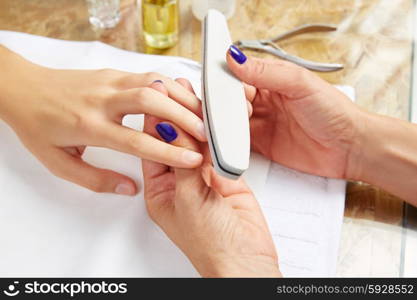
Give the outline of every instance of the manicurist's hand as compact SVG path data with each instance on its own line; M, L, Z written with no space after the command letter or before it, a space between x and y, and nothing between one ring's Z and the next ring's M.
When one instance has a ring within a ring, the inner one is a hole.
M416 206L417 203L417 126L408 122L364 111L349 100L343 93L308 70L285 61L248 58L238 49L232 45L227 54L228 65L232 72L246 84L246 95L252 105L251 132L252 148L274 161L298 170L322 176L364 181L378 186L398 196Z
M167 235L187 256L201 275L205 277L248 277L255 276L274 277L280 275L278 267L276 251L266 223L255 197L243 180L233 181L216 175L206 152L205 161L201 167L193 169L173 168L160 163L143 160L143 168L145 199L150 216L164 231ZM145 132L155 137L159 135L166 141L174 145L187 148L191 151L199 152L203 148L207 148L207 144L200 144L188 134L173 124L154 117L145 116ZM165 91L161 84L153 84L154 88ZM184 86L188 83L183 81Z
M202 154L163 142L145 133L136 131L122 126L122 118L128 114L150 114L173 122L200 141L205 141L203 122L200 118L200 108L198 98L175 81L158 74L134 74L111 70L57 70L49 69L30 63L19 56L0 46L1 79L0 84L0 117L12 127L26 147L53 173L58 176L95 191L132 195L137 192L135 182L128 177L110 170L96 168L83 161L82 156L86 146L106 147L147 159L182 168L194 168L202 163ZM148 87L154 80L162 80L168 92L166 96Z
M252 148L274 161L298 170L323 176L342 178L349 177L351 158L351 154L363 114L345 95L329 84L307 70L288 62L280 60L270 60L247 57L237 48L232 46L227 54L228 66L237 77L247 84L246 91L248 99L252 104L253 111L250 123Z

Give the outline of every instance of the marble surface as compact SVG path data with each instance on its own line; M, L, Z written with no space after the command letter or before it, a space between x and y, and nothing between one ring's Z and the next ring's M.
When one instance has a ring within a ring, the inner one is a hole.
M346 67L342 71L319 75L332 83L354 86L358 105L368 110L408 120L410 109L410 93L412 69L413 0L265 0L238 0L236 13L228 22L234 40L270 37L299 25L309 23L320 23L337 24L338 32L307 34L284 41L280 45L287 51L311 60L343 63ZM89 25L85 0L0 0L0 29L18 31L67 40L98 40L126 50L161 54L182 56L200 61L200 52L201 29L200 22L193 17L190 8L191 0L180 0L180 41L175 47L160 52L147 48L144 44L141 27L140 7L135 0L121 0L122 20L116 28L109 30L95 30ZM348 185L344 225L339 258L338 276L400 276L402 245L403 202L376 187L351 181ZM249 54L262 57L269 55L252 51L245 51Z
M403 229L399 226L363 219L356 219L345 217L342 228L342 234L338 260L337 276L346 277L399 277L401 274L402 247L401 242Z

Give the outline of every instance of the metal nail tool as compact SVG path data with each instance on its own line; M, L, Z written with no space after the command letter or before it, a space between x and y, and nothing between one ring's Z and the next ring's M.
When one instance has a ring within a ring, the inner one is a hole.
M301 34L315 32L328 32L337 30L337 27L331 25L319 24L306 24L284 33L270 39L250 40L240 40L235 43L240 49L254 49L267 52L311 70L322 72L328 72L337 71L343 68L342 64L323 63L319 62L310 61L294 55L289 54L277 45L276 42Z

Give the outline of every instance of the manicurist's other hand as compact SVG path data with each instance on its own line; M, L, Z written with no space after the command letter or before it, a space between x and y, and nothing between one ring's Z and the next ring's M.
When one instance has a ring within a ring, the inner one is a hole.
M351 170L351 155L355 140L358 134L358 126L363 114L345 95L329 84L307 70L286 61L261 59L247 57L237 48L232 46L227 54L228 65L232 72L247 85L246 90L248 100L252 103L253 113L250 121L252 148L274 161L298 170L323 176L342 178L348 177Z
M270 159L289 167L305 172L322 176L364 181L378 186L398 196L416 206L417 203L417 126L408 122L364 111L354 104L340 91L310 71L288 62L280 60L259 59L247 57L237 48L232 46L227 54L228 66L235 75L245 83L247 97L252 106L251 131L252 148Z
M26 147L55 175L95 191L132 195L137 192L135 182L128 177L110 170L97 168L83 161L82 156L86 146L104 147L120 151L175 167L192 168L202 164L202 154L163 142L148 134L122 126L122 118L128 114L150 114L175 123L189 134L201 141L205 141L204 128L201 118L199 101L196 96L171 79L155 73L135 74L111 70L53 70L33 64L5 48L0 47L0 56L2 79L0 85L0 117L12 127ZM164 95L148 87L154 80L162 80L168 92Z
M186 148L195 152L202 150L205 154L205 161L202 166L194 169L171 168L167 165L143 159L143 168L145 199L150 216L163 230L167 235L187 256L201 275L207 277L244 277L259 276L272 277L280 275L278 267L277 256L273 241L260 208L253 194L242 179L234 181L218 176L215 172L209 159L207 145L198 143L195 139L172 123L150 116L145 116L145 132L155 137L159 136L173 145ZM156 83L152 86L162 92L166 92L161 84ZM182 79L183 84L189 87L188 83Z

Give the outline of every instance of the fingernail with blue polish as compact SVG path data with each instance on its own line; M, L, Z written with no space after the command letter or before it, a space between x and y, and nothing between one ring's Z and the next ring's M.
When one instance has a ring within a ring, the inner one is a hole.
M167 123L160 123L156 125L156 129L159 135L168 143L174 141L177 137L178 135L174 128L169 124Z
M238 63L241 64L246 63L244 62L248 59L247 58L243 52L237 47L233 45L231 45L229 49L229 51L234 60Z
M157 80L153 81L153 83L163 83L163 81L161 80Z

